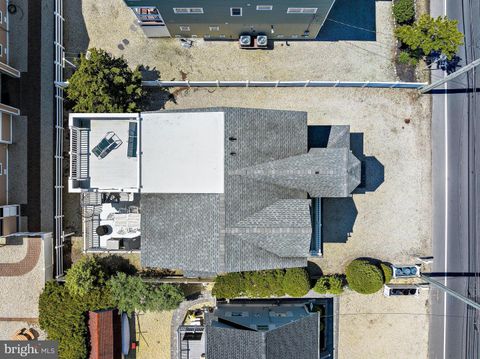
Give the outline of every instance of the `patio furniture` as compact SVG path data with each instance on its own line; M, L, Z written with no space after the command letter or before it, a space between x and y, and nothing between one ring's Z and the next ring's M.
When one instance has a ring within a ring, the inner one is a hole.
M107 156L110 152L119 147L120 147L123 142L113 131L108 131L102 139L92 150L92 151L100 160Z
M129 122L129 132L128 130L129 135L128 139L127 156L128 158L132 158L137 157L137 123L135 122Z
M112 250L119 250L120 248L120 239L114 239L112 238L107 240L107 249Z

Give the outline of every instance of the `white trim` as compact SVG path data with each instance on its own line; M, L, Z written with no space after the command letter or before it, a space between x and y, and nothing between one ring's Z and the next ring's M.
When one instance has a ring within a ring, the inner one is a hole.
M3 13L0 9L0 24L3 24Z
M184 32L188 32L191 31L190 28L190 26L186 25L180 25L179 27L180 31Z
M243 16L243 8L241 7L231 7L230 10L230 16L233 17L238 17ZM238 9L240 10L240 14L238 15L234 15L233 12L234 10L238 10Z
M318 10L318 8L299 8L289 7L287 10L287 14L316 14Z
M257 5L256 8L257 11L269 11L273 10L273 5Z
M176 7L172 9L175 14L204 14L204 11L202 7L193 7L189 8L185 7L184 8Z
M220 26L216 25L210 25L209 27L209 31L220 31Z

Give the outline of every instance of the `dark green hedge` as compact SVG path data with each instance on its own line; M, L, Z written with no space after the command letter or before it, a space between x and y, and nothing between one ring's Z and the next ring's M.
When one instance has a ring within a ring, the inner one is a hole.
M212 293L218 298L224 298L229 299L243 296L246 297L278 297L287 294L294 297L300 297L306 295L310 288L310 282L308 272L303 268L291 268L285 270L279 269L275 270L253 271L249 272L229 273L225 275L217 276Z

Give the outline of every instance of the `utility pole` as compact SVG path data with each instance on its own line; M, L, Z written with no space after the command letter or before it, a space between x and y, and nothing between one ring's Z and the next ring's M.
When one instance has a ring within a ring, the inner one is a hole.
M451 80L456 78L462 74L463 74L474 68L479 65L480 65L480 59L477 59L460 69L461 70L456 71L449 75L429 85L424 86L419 89L422 94L423 94Z
M425 280L432 285L436 287L450 295L458 299L476 309L480 310L480 303L478 303L467 297L449 288L425 274L421 274L421 278Z

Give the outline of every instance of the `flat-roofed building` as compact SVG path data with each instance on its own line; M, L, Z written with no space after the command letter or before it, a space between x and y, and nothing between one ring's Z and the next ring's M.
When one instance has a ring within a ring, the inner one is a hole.
M138 23L149 37L160 37L203 38L211 40L236 40L241 35L267 35L270 39L283 40L310 40L315 39L324 23L333 5L336 0L280 0L253 3L245 0L191 0L187 1L171 0L125 0L126 4L132 9L137 18Z

